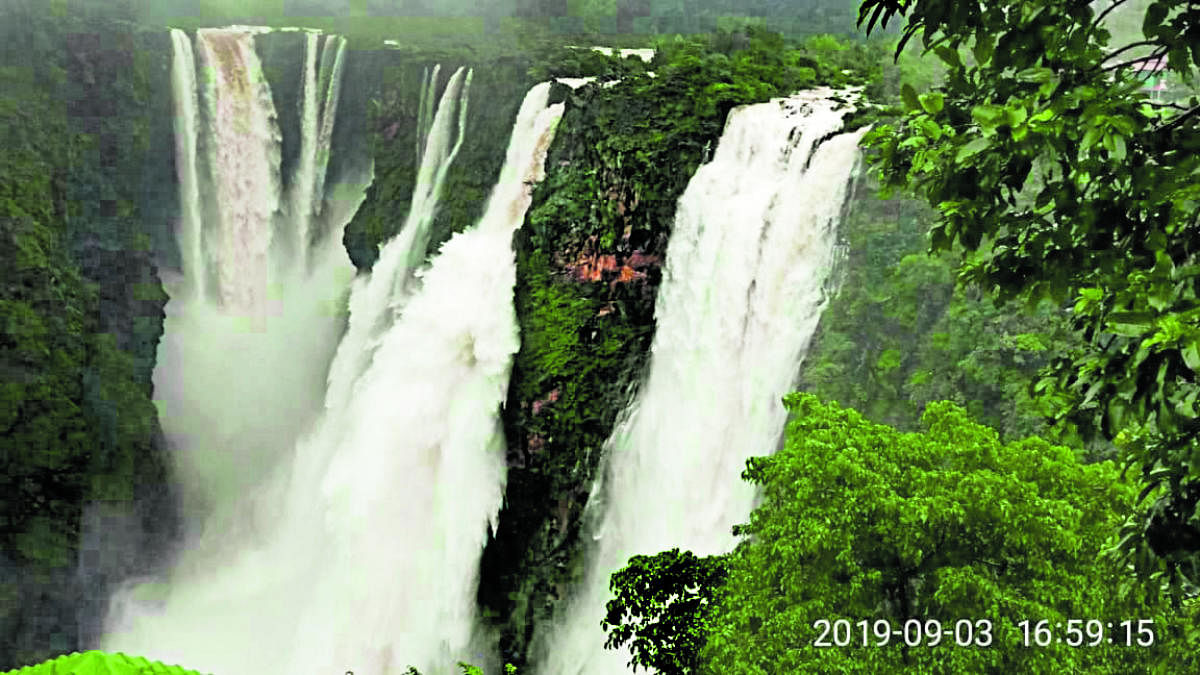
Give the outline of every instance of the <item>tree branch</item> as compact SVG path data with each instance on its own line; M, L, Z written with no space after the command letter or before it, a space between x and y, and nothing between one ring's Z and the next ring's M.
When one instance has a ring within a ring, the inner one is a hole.
M1186 112L1179 115L1166 124L1159 127L1153 130L1153 133L1159 133L1168 131L1200 113L1200 105L1193 107Z
M1146 105L1156 108L1170 108L1185 111L1190 110L1186 107L1175 103L1165 102L1160 102L1147 100L1143 102Z
M1126 45L1115 51L1109 53L1101 63L1096 65L1101 66L1105 60L1106 62L1119 54L1133 48L1141 46L1159 45L1158 41L1144 40ZM1166 47L1161 47L1153 52L1149 56L1141 57L1132 60L1101 68L1101 72L1105 72L1113 69L1119 67L1153 59L1160 50L1165 53Z
M1128 0L1115 0L1115 2L1103 10L1096 18L1089 29L1094 28L1099 26L1104 18L1114 9Z

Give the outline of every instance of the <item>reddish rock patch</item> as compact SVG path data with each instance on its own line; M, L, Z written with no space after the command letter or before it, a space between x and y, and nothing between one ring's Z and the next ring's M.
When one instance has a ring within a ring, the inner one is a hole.
M591 236L573 261L561 265L576 281L587 282L609 281L612 286L619 283L627 283L637 280L644 280L646 276L644 268L653 267L659 265L659 257L647 254L639 249L628 253L602 253L597 250L597 237Z
M527 456L538 453L544 448L545 441L540 435L531 435L527 441L526 450Z
M532 415L538 415L546 404L556 402L559 398L560 394L560 390L556 388L549 393L545 398L536 400L531 405Z

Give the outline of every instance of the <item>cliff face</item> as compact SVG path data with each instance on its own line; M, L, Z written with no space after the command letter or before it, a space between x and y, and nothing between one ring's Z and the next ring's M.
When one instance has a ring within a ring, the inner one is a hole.
M147 32L113 17L47 16L43 8L10 3L4 15L0 125L5 151L0 169L0 297L4 307L0 450L5 459L0 545L4 554L0 571L0 666L28 663L76 646L97 628L84 618L95 614L115 581L150 568L156 547L171 536L173 514L150 383L166 298L156 277L155 250L170 250L170 219L176 213L172 148L168 40L162 32ZM114 529L118 520L128 532L118 550L101 532Z
M526 226L515 238L518 270L516 304L523 342L515 362L504 416L510 466L505 507L494 539L484 553L480 602L502 620L502 650L508 660L525 662L535 628L549 620L567 585L577 577L581 519L605 443L642 374L654 328L653 309L671 219L665 218L635 229L634 220L653 208L619 172L608 167L589 142L600 129L586 120L585 106L601 104L598 98L590 103L580 98L568 111L548 161L550 176L537 192Z
M354 264L361 269L370 269L378 255L378 247L400 229L408 212L418 167L418 121L422 82L438 63L440 67L434 101L441 95L452 73L461 66L473 69L464 144L450 168L432 227L428 251L433 254L451 235L477 222L500 172L512 124L525 92L534 83L526 72L531 64L529 57L510 53L483 61L462 50L404 49L354 50L352 42L341 106L366 133L349 128L339 142L365 142L374 161L375 178L361 207L345 231L344 242Z

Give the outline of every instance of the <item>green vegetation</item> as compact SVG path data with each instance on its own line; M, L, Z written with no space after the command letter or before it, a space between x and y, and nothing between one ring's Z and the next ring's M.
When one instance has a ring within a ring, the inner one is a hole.
M727 580L728 568L727 556L697 557L689 551L674 549L652 556L633 556L626 567L612 575L610 587L616 597L607 603L603 627L610 633L604 646L615 648L629 642L634 667L641 665L661 673L697 673L701 668L700 653L707 641L713 615L716 610L715 593Z
M955 287L954 273L957 262L950 254L925 255L926 230L933 217L930 209L915 200L854 200L841 227L847 257L840 264L837 290L823 316L804 363L798 388L858 410L868 418L904 430L915 430L922 409L931 401L950 400L966 408L972 416L1011 439L1038 434L1083 447L1069 425L1048 426L1044 406L1029 390L1041 367L1074 344L1065 315L1047 302L1026 316L1013 305L997 306L976 288ZM874 182L865 177L858 182L857 194L870 194ZM1111 446L1098 445L1096 451L1111 451Z
M668 673L887 672L944 673L975 672L1177 672L1195 669L1189 623L1195 619L1195 606L1177 610L1152 587L1122 596L1112 590L1129 575L1124 565L1099 553L1114 541L1117 526L1136 501L1136 488L1120 479L1112 462L1082 465L1071 450L1034 437L1002 444L995 432L971 421L962 409L945 401L927 405L921 433L901 433L807 393L784 398L791 415L784 449L774 456L751 459L743 477L763 487L763 501L737 533L745 538L730 555L696 560L673 551L632 560L629 568L612 576L615 599L609 603L610 645L625 642L632 634L634 662ZM1106 637L1119 633L1119 622L1131 618L1153 620L1154 647L1108 645ZM1085 626L1071 619L1095 619L1114 623L1100 646L1068 647L1067 640L1095 639L1067 631ZM851 646L814 647L823 630L815 621L849 621ZM1036 639L1036 622L1044 620L1064 642L1026 648L1019 620L1033 621L1030 640ZM923 646L905 647L904 638L888 635L886 647L874 632L878 620L898 629L915 618L910 640ZM987 649L956 646L954 636L931 636L931 619L960 630L959 640L991 642ZM865 648L861 620L870 628Z
M20 7L7 7L0 23L6 48L0 58L0 225L0 417L0 598L0 664L30 663L74 647L78 606L107 591L104 581L80 577L81 520L85 503L106 503L164 534L171 517L155 510L165 495L164 461L155 448L157 425L149 381L165 298L155 279L142 218L152 218L173 202L142 208L156 199L157 188L142 179L153 166L149 150L157 128L151 118L164 113L149 92L159 72L152 68L145 34L128 33L123 25L95 24L111 32L106 42L88 38L75 21L19 14ZM64 45L69 32L75 32L70 50Z
M1200 61L1200 9L1195 4L1160 0L1147 4L1142 41L1109 46L1109 33L1088 3L1030 2L1015 7L993 2L968 5L931 0L900 4L892 0L866 0L863 18L906 17L905 38L916 35L948 65L947 82L925 95L904 91L907 113L898 123L879 127L867 142L878 152L877 167L887 187L910 189L938 208L940 217L930 231L933 250L967 250L960 277L995 292L1000 299L1019 298L1032 303L1045 298L1068 307L1080 346L1056 357L1036 389L1058 416L1077 422L1081 431L1112 439L1145 480L1147 506L1126 524L1122 547L1141 572L1183 591L1200 577L1200 424L1197 419L1200 326L1195 247L1198 206L1195 176L1200 169L1200 97L1173 103L1150 102L1126 59L1136 46L1167 59L1168 69L1191 84Z

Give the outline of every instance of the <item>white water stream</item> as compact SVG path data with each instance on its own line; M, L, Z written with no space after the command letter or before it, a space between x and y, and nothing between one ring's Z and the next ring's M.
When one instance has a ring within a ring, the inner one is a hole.
M350 298L350 323L330 370L326 408L337 408L345 405L351 395L358 376L370 361L379 335L388 327L405 304L416 269L423 261L437 204L447 173L463 142L466 124L467 102L473 72L459 68L450 79L429 125L430 129L425 145L407 219L395 239L382 249L370 275L356 279ZM451 144L456 108L458 112L455 141Z

